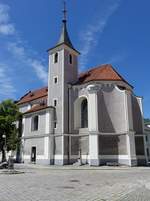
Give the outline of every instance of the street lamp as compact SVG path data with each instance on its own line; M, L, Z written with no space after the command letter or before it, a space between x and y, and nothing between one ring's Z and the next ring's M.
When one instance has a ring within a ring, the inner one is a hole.
M6 135L4 134L3 133L2 137L4 140L4 144L3 148L4 154L3 152L3 157L2 161L5 162L6 160Z

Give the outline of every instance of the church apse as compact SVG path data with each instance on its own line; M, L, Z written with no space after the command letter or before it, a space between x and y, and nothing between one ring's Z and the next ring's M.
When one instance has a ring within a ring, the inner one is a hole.
M127 142L126 138L127 130L126 123L127 125L125 113L126 112L125 99L125 89L121 90L116 86L112 84L107 84L102 86L100 90L98 92L98 120L99 130L100 134L98 138L99 148L100 163L103 164L107 164L107 162L116 162L119 164L128 163L127 160L128 151L127 148Z
M98 94L98 100L99 104L98 107L99 113L98 111L99 125L99 131L103 133L122 133L127 131L126 124L126 118L125 113L126 109L125 102L125 90L119 90L114 86L113 85L107 86L107 85L102 87Z

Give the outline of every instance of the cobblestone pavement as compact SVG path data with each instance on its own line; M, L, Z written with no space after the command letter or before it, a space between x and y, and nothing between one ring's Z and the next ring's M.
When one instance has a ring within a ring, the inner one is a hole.
M76 168L68 167L64 168L56 167L51 168L39 166L33 166L17 165L16 169L21 172L22 171L25 173L21 174L6 174L0 169L0 201L135 201L150 201L150 168L145 167L141 168L140 167L130 168L118 168L120 167L112 168L108 168L104 167L100 168L90 168L86 167Z

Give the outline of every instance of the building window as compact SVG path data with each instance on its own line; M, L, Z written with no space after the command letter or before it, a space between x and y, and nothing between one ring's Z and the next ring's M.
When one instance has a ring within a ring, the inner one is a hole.
M55 53L54 58L54 63L58 63L58 53Z
M69 58L69 63L72 64L73 62L72 63L73 58L72 60L72 55L70 53Z
M149 156L149 149L147 147L146 151L147 149L147 156Z
M57 105L57 99L54 99L54 107L58 106Z
M148 142L148 136L145 136L146 142Z
M54 77L54 82L56 85L58 81L58 77Z
M25 132L24 131L24 123L22 123L21 126L21 133Z
M33 117L32 116L31 127L31 131L37 131L38 129L39 120L39 116L37 115Z
M81 103L81 128L87 128L88 126L88 106L87 99L84 99Z
M36 160L36 147L35 146L31 148L31 162L34 162L35 164Z
M57 123L55 121L54 123L54 127L56 130L57 126Z

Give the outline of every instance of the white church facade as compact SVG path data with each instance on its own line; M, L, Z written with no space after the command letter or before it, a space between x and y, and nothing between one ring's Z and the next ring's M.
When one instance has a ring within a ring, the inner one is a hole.
M22 160L28 163L32 162L37 164L62 165L76 163L79 159L84 164L88 164L92 166L104 165L108 163L114 162L125 165L134 166L147 163L147 156L145 148L144 126L143 119L142 98L135 95L133 91L133 87L109 64L102 65L92 68L86 72L78 74L78 62L79 52L73 46L68 35L66 23L66 19L64 17L60 39L56 46L48 50L49 61L48 82L48 86L34 91L30 91L21 98L18 102L18 106L23 114L22 125Z

